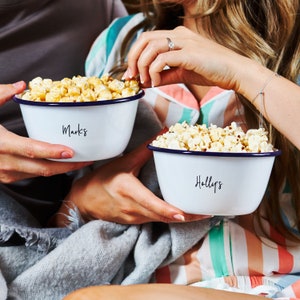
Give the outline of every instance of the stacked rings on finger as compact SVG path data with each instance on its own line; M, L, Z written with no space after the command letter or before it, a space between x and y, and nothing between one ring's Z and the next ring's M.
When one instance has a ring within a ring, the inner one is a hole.
M167 39L168 45L168 51L174 50L175 46L174 42L168 37L165 39Z

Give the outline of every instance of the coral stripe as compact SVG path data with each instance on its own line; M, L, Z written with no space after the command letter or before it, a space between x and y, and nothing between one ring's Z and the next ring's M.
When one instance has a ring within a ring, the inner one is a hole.
M254 235L247 230L245 230L245 236L247 245L248 255L248 271L250 276L261 275L263 274L263 257L262 244L260 240Z
M272 240L277 241L280 245L278 246L278 261L279 259L278 273L283 274L290 273L293 269L294 263L294 259L291 253L290 254L284 246L279 246L281 245L285 245L285 238L280 234L273 228L271 226L270 231L270 235Z
M253 288L255 287L263 284L263 276L250 276L251 287Z
M294 293L296 298L300 298L300 281L296 281L295 283L291 285L291 287Z
M278 253L279 263L278 272L282 274L287 274L292 272L294 264L294 259L293 257L284 247L278 246Z

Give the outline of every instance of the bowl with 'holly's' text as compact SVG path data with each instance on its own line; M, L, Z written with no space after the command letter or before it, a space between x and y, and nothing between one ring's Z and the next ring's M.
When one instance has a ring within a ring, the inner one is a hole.
M160 135L147 146L153 152L155 166L162 195L165 201L187 213L195 214L228 216L249 214L256 210L261 202L266 191L273 166L276 157L281 154L280 150L274 149L272 144L268 142L267 132L263 128L249 130L245 132L234 122L224 128L213 125L209 127L205 125L189 125L185 123L178 123L170 127L168 131Z

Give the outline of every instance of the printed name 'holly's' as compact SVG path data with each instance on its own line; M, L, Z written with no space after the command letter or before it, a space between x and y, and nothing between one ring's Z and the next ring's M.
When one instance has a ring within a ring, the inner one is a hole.
M196 180L195 187L199 187L199 189L205 188L209 188L210 190L212 187L215 194L218 191L216 190L221 190L222 188L223 183L220 181L214 181L212 177L213 176L206 176L204 180L202 179L200 175L199 174L196 178Z

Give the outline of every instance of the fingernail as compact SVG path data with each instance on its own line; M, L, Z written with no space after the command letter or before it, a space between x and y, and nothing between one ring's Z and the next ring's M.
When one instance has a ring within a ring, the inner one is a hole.
M145 82L141 75L140 76L140 83L142 84L146 83Z
M126 70L123 75L121 79L124 80L126 80L128 77L128 70Z
M131 68L128 68L123 75L122 79L128 79L126 78L132 79L133 77L132 73L130 69Z
M183 215L177 214L173 216L174 219L180 221L184 222L185 221L185 217Z
M12 84L16 89L18 89L23 87L23 81L19 81Z
M72 156L72 153L65 151L61 153L61 158L72 158L73 154Z

